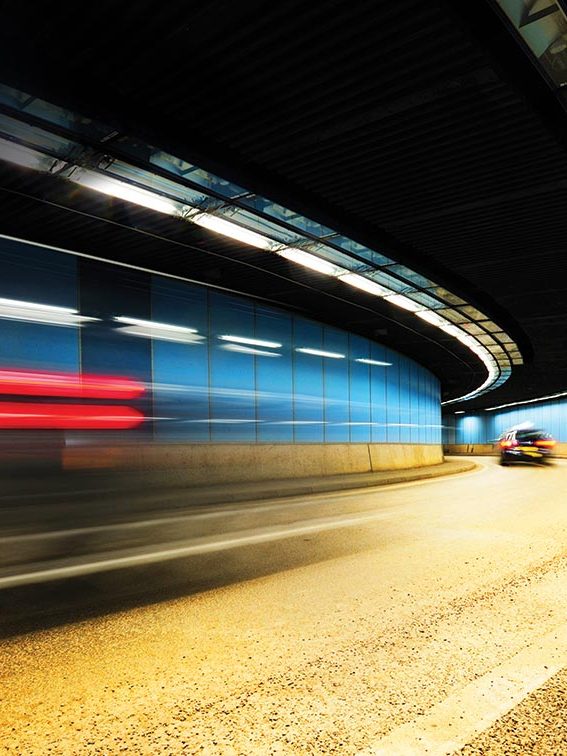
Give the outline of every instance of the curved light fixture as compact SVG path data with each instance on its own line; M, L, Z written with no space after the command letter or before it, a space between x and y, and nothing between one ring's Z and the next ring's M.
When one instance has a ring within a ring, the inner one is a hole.
M430 326L455 339L474 354L487 369L487 377L478 387L464 395L445 401L444 405L465 401L498 387L511 375L513 365L522 365L523 359L517 344L500 326L467 302L430 280L382 254L309 219L167 153L145 144L143 154L138 142L121 137L118 148L123 155L146 163L143 169L126 160L104 154L100 135L105 126L86 121L80 125L84 133L91 129L93 139L100 143L101 153L93 159L93 151L82 146L76 131L76 117L71 118L67 111L0 85L0 102L13 116L0 114L0 158L32 170L52 172L82 186L198 225L323 275L330 276L347 285L415 315ZM31 109L36 125L39 119L44 128L26 123ZM68 135L62 137L66 120ZM152 323L153 331L161 325ZM57 121L58 129L50 131ZM81 166L81 153L86 164Z

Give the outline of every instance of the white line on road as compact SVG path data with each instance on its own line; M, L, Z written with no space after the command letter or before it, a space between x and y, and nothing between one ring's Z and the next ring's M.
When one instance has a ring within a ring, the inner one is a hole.
M505 662L430 709L425 715L398 727L371 746L359 752L357 756L443 756L454 753L462 748L523 700L529 694L543 684L567 664L567 631L564 625L541 637L532 644Z
M24 543L30 541L61 538L132 529L142 529L162 525L170 525L174 523L185 524L195 521L219 518L243 514L253 514L311 506L315 500L323 499L331 503L338 499L374 494L386 494L391 491L416 486L416 484L429 484L438 482L444 478L460 478L470 475L485 472L487 468L479 463L479 469L453 475L418 480L395 484L381 485L290 496L284 498L267 498L260 504L244 502L238 505L229 502L210 505L211 509L204 511L194 511L189 514L127 521L116 523L34 533L21 533L0 538L0 544Z
M125 555L84 562L67 560L58 562L58 566L45 567L45 562L30 572L0 577L0 590L54 580L69 578L112 570L137 566L231 549L243 546L249 546L314 533L355 526L390 517L389 512L373 512L375 513L333 518L323 518L307 521L301 525L291 525L277 529L272 527L240 532L214 541L215 536L202 538L184 546L163 545L160 550L150 551L140 549L132 550Z

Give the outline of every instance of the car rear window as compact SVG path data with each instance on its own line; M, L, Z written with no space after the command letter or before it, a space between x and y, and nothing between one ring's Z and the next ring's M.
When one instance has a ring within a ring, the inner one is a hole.
M518 441L528 442L529 441L544 440L551 439L550 434L540 431L521 431L516 433L516 437Z

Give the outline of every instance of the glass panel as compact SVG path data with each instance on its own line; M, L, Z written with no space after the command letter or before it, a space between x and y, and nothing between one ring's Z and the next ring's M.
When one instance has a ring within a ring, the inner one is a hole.
M434 286L426 291L450 304L457 305L465 305L466 301L457 296L458 295L453 294L444 288L440 286Z
M438 309L443 307L443 304L438 300L425 293L416 291L408 295L413 300L431 309Z
M346 237L339 235L334 235L327 240L331 244L338 247L346 252L354 254L370 262L375 266L390 265L393 261L379 252L368 248Z
M490 345L491 347L490 351L493 352L494 350L492 347L496 348L496 341L486 333L476 337L481 344Z
M195 207L205 206L209 200L208 195L196 191L183 185L162 177L134 167L121 161L115 161L104 172L119 178L123 178L134 181L138 184L152 190L156 190Z
M493 335L498 341L504 344L513 344L514 342L512 338L507 334L504 332L494 332Z
M230 344L217 339L219 335L235 335L254 338L254 313L252 303L235 298L215 293L210 293L210 388L211 440L215 442L240 441L253 443L256 439L255 375L254 355L243 351L233 351Z
M307 354L294 351L293 357L294 363L294 439L295 443L310 442L324 442L323 424L324 420L323 395L324 386L323 381L323 357L311 354ZM322 327L315 323L299 318L294 318L294 349L301 348L307 348L322 350Z
M483 320L478 323L484 330L493 333L497 333L501 331L501 327L491 321L487 320Z
M383 272L381 269L368 275L368 277L380 284L397 293L407 294L416 290L409 284Z
M474 323L464 323L461 327L469 333L474 335L481 334L486 335L486 331L478 325ZM492 340L487 343L492 343Z
M385 361L393 362L392 366L387 369L386 374L386 406L387 428L387 441L396 443L400 441L400 398L399 393L400 371L400 355L393 353L390 349L385 349Z
M396 362L398 355L385 348L371 341L371 359L377 362L392 362L391 366L370 365L370 372L372 439L372 443L386 442L388 438L388 433L387 382L390 371L394 372L395 376L394 380L397 382L398 367Z
M72 151L77 148L77 144L65 138L46 131L38 127L29 125L5 115L0 114L0 132L13 137L30 145L46 151L55 156L68 159Z
M356 335L349 335L350 348L349 352L350 364L350 441L354 443L367 442L371 440L371 421L370 370L369 364L357 362L358 359L370 359L370 342L366 339Z
M346 355L346 359L323 359L324 396L325 442L332 443L349 442L349 371L348 348L348 335L344 332L325 327L323 333L323 349L328 351Z
M273 349L282 356L271 358L265 357L256 359L257 418L258 422L257 437L259 442L293 443L293 406L292 331L292 315L256 304L255 329L255 339L280 343L282 347Z
M403 443L411 443L411 425L412 421L411 412L411 402L412 386L411 365L409 361L406 357L401 356L398 360L399 366L399 441Z
M468 322L468 318L462 313L457 310L449 309L437 309L436 312L439 315L449 320L453 323L461 325Z
M0 263L2 271L0 282L0 297L3 298L74 309L79 308L77 281L77 259L46 249L6 239L0 239ZM0 341L0 367L42 369L78 370L80 358L79 349L79 327L60 327L43 323L23 322L1 318L0 323L2 334Z
M167 323L197 329L198 334L205 337L201 342L190 344L154 339L152 346L154 413L157 417L164 418L156 423L156 436L161 439L203 441L209 441L209 395L208 350L209 346L207 290L184 282L170 281L153 275L152 280L152 300L151 319L156 322Z
M462 311L462 312L469 316L470 319L477 321L482 321L486 320L486 316L474 307L469 305L465 305L458 308Z
M385 270L389 272L393 273L410 282L416 287L423 288L429 288L435 285L434 283L425 277L401 264L386 266Z

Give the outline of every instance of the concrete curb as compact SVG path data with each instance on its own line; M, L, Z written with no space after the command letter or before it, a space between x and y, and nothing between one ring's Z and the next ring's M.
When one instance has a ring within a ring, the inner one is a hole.
M470 461L448 461L437 465L401 470L384 471L373 473L362 473L332 476L320 478L286 479L285 480L240 484L233 484L229 487L225 486L213 487L206 489L186 489L187 494L191 496L191 504L212 504L296 496L364 488L371 488L448 476L471 471L479 467L477 463Z

